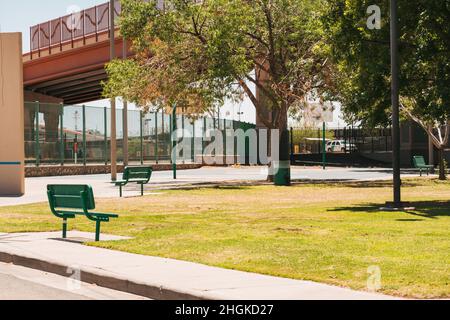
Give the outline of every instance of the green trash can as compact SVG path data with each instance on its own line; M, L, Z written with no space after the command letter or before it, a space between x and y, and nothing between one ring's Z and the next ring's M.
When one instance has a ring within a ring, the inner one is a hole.
M274 184L277 186L290 186L291 184L291 175L290 164L290 160L285 160L281 161L273 161L274 179Z

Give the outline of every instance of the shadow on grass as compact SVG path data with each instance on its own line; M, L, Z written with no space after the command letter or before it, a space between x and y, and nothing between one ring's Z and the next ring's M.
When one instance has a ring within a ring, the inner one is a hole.
M223 185L219 186L215 186L214 189L219 190L247 190L251 189L250 186L240 185Z
M450 201L417 201L415 202L409 202L409 206L416 208L413 210L404 212L413 216L432 219L435 219L439 217L446 217L450 216ZM348 211L357 213L361 213L380 212L380 208L386 204L369 204L362 206L355 206L339 207L331 209L328 209L328 211L336 212L343 211ZM397 219L397 221L403 221L408 222L419 221L422 219Z
M393 184L391 180L366 181L356 181L347 179L335 180L337 179L331 180L293 180L293 184L300 185L310 184L313 185L324 185L329 187L331 186L335 187L336 186L350 188L392 188ZM408 181L402 180L402 187L416 187L423 186L423 183L419 181Z

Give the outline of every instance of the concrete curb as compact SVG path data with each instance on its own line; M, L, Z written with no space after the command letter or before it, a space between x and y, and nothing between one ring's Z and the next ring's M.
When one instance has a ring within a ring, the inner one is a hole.
M87 246L76 243L55 241L59 232L0 234L0 262L6 263L61 276L73 281L75 276L84 283L156 300L314 300L390 300L399 298L378 293L354 290L317 282L277 277L255 273L226 269L180 260L149 256ZM80 232L73 232L77 237L91 239L92 234ZM103 235L111 241L123 240L123 236Z
M156 300L213 300L218 299L212 295L200 294L197 292L189 292L173 288L165 287L156 284L133 281L129 280L117 275L98 269L80 266L80 271L81 281L86 283L93 284L102 287L132 294L137 295ZM71 276L67 269L74 266L63 265L49 260L46 261L24 255L19 255L13 252L0 252L0 262L7 263L55 274L66 277Z

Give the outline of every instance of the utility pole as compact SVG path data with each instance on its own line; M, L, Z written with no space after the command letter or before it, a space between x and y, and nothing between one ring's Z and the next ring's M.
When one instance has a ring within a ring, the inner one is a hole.
M111 135L110 133L111 139L111 177L112 181L117 181L117 152L116 129L116 98L112 97L110 102L111 106ZM114 0L110 0L109 11L110 36L110 61L115 60L115 27L114 18L115 20Z
M393 152L392 156L393 166L393 192L394 200L391 206L394 208L402 208L401 193L401 183L400 160L400 134L399 111L399 70L398 33L398 13L397 0L391 0L390 6L391 16L391 78L392 110L392 130L393 146L392 144Z

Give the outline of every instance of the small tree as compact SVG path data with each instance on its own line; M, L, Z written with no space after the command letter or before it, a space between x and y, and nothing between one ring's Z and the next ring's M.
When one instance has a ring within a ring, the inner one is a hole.
M321 97L326 87L332 87L332 68L327 58L319 11L323 0L207 0L203 1L183 0L166 1L166 10L159 10L154 3L137 0L122 0L121 33L132 42L136 55L133 60L112 62L108 67L110 79L105 88L106 96L121 96L142 106L155 105L169 107L176 101L194 113L202 113L223 103L225 99L240 101L246 95L255 107L259 118L268 129L280 129L280 160L289 160L287 131L289 109L312 94ZM252 91L249 84L256 86L257 94Z
M444 150L447 145L449 137L450 101L450 29L447 24L450 19L449 1L414 0L398 0L400 47L400 84L401 108L404 114L422 127L433 142L434 146L439 150L440 178L445 180ZM328 0L328 13L323 17L334 62L338 65L341 76L338 92L336 99L342 102L345 112L370 125L384 124L390 121L390 109L391 103L390 92L390 57L389 0L375 0L382 12L381 30L372 30L367 27L367 8L375 3L371 0Z
M421 114L417 114L417 102L413 101L409 101L405 99L402 99L401 106L401 110L408 115L408 117L420 125L425 131L438 151L439 155L439 180L446 180L445 150L448 145L449 140L450 136L450 122L442 120L430 118L429 116Z

